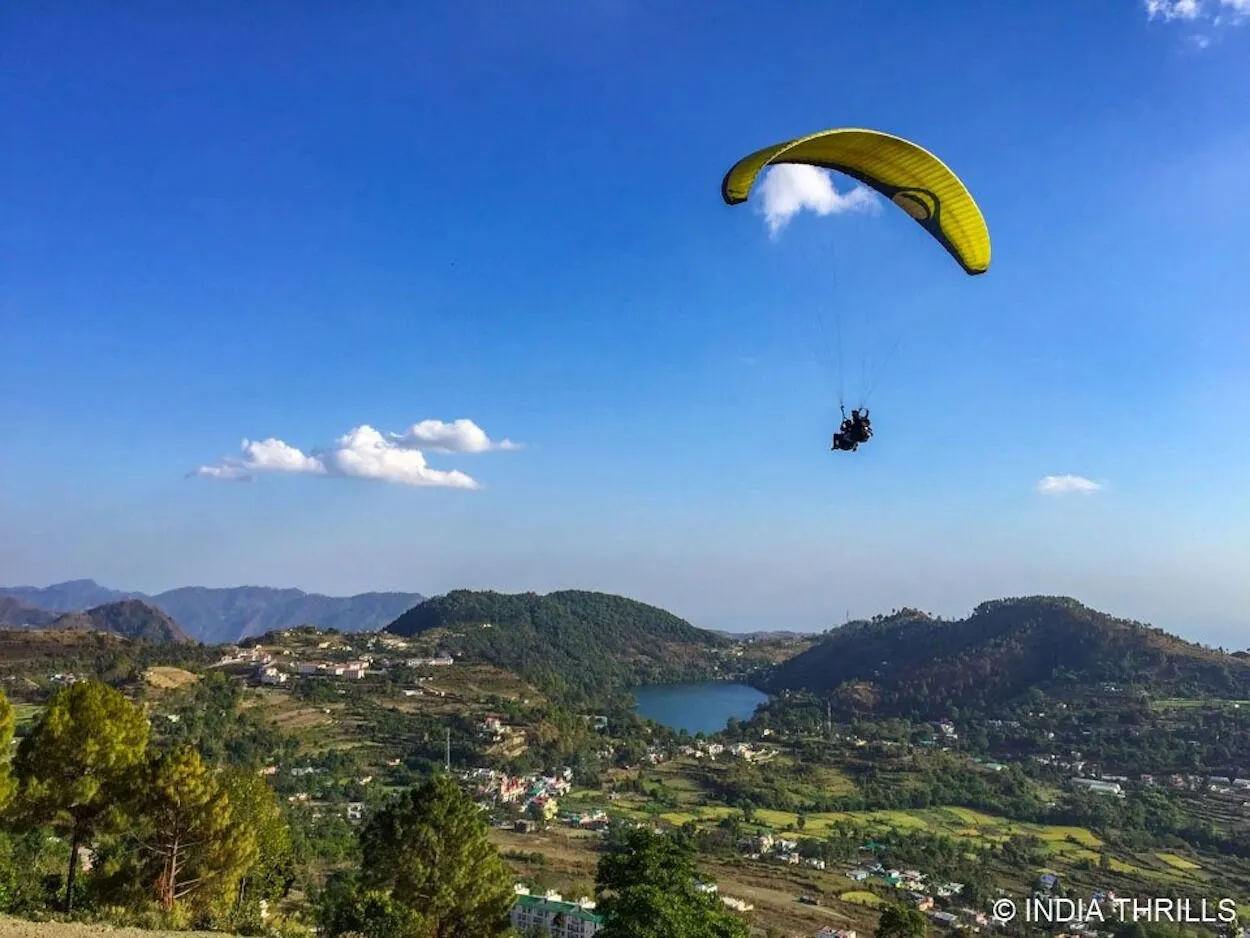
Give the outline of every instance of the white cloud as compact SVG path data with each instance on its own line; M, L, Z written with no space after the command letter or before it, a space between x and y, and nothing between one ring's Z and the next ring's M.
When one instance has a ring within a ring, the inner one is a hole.
M246 470L240 466L225 464L214 466L202 466L190 474L193 475L227 481L251 482L252 477Z
M1165 21L1180 20L1192 20L1197 19L1201 11L1199 0L1143 0L1149 20L1159 18Z
M1142 0L1148 19L1166 22L1199 23L1209 23L1213 26L1238 25L1250 20L1250 0ZM1205 48L1212 42L1209 36L1199 34L1188 38L1200 49Z
M391 439L402 446L427 449L442 453L479 453L494 450L517 450L520 446L506 439L498 442L491 441L485 432L471 420L461 418L450 422L428 419L412 425L402 434L389 434Z
M241 445L245 455L243 462L247 468L256 471L266 471L292 473L324 474L327 468L315 457L306 455L298 449L276 438L271 438L261 441L251 441L244 439Z
M363 478L416 486L479 489L478 482L462 471L434 469L428 465L423 448L442 453L470 453L518 449L519 445L508 441L494 442L471 420L461 419L448 423L430 419L416 424L403 434L384 434L369 425L357 426L338 438L332 447L307 454L279 439L271 438L261 441L242 441L243 456L225 458L218 465L200 466L193 475L221 480L249 481L254 473L262 472Z
M479 483L459 470L437 470L429 467L423 453L418 449L405 447L385 438L380 432L367 425L362 425L350 431L336 441L336 448L322 454L322 459L340 475L387 481L416 486L432 486L476 489Z
M844 193L838 192L828 171L821 168L804 164L782 164L771 167L760 184L761 208L772 237L776 237L793 216L804 210L810 210L821 216L856 211L870 211L879 208L875 194L868 188L858 185Z
M1059 495L1075 493L1090 494L1099 490L1103 487L1101 484L1080 476L1069 474L1044 476L1037 484L1037 489L1040 493Z

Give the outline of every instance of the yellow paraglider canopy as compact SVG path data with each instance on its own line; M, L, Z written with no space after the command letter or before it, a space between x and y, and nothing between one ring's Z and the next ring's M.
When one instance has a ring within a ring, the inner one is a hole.
M905 139L874 130L843 128L816 133L762 149L742 159L731 168L722 182L722 195L727 205L745 203L760 171L774 164L807 164L843 173L874 189L903 209L939 242L971 276L988 271L992 251L987 224L970 192L953 172L932 153Z

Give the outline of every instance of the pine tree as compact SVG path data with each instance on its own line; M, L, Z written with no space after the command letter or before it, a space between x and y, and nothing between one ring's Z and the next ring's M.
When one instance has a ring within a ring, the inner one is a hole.
M0 691L0 811L7 807L15 794L17 785L11 771L9 755L15 730L15 716L14 711L5 694Z
M119 809L146 751L149 728L144 712L106 684L80 681L55 693L31 734L23 740L13 767L19 782L19 822L28 827L49 823L69 836L70 854L65 896L65 911L72 911L79 848L98 834L119 828L124 818Z
M139 839L147 856L152 885L158 900L167 911L183 900L203 907L213 903L229 892L232 899L237 882L258 855L253 832L249 828L235 823L228 794L194 748L182 747L152 760L145 772L137 797L144 823Z
M508 916L514 897L512 879L488 837L488 829L473 801L449 778L441 774L420 787L410 789L376 815L361 832L362 882L366 889L383 893L420 919L419 933L434 938L491 938L508 934L510 927Z
M295 857L289 830L274 791L263 778L251 773L233 770L222 780L230 801L234 823L253 832L256 845L256 858L240 878L235 903L238 908L249 902L278 899L287 894L295 878Z
M627 831L613 850L599 860L596 889L605 924L599 938L747 938L749 931L745 921L725 909L715 897L695 889L695 867L693 847L686 838L655 833L646 827Z
M875 934L875 938L923 938L927 933L928 924L924 914L915 909L897 905L887 905L881 914Z

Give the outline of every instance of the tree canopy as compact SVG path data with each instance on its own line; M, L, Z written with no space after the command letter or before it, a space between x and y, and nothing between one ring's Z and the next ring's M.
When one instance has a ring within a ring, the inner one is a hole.
M20 812L27 825L50 823L69 834L70 852L65 901L66 910L72 910L74 883L78 866L78 848L97 832L117 826L122 821L118 806L124 803L126 790L135 779L137 769L145 756L149 727L143 711L115 690L98 682L80 682L56 691L35 728L20 744L14 768L19 781Z
M697 889L693 845L685 836L659 834L646 827L629 829L599 862L596 880L598 908L606 920L600 938L747 938L749 931L745 921L726 910L716 898Z
M450 778L439 774L423 785L409 789L373 817L361 833L362 870L361 882L365 889L376 892L411 911L419 925L418 934L432 938L489 938L506 934L510 927L508 915L514 898L511 876L488 838L488 829L475 804Z

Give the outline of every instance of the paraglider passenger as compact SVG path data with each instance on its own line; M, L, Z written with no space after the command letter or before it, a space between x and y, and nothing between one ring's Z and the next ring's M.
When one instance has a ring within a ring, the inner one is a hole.
M849 431L852 440L857 443L865 443L872 434L871 425L867 409L863 410L862 415L860 410L854 409L851 416Z

